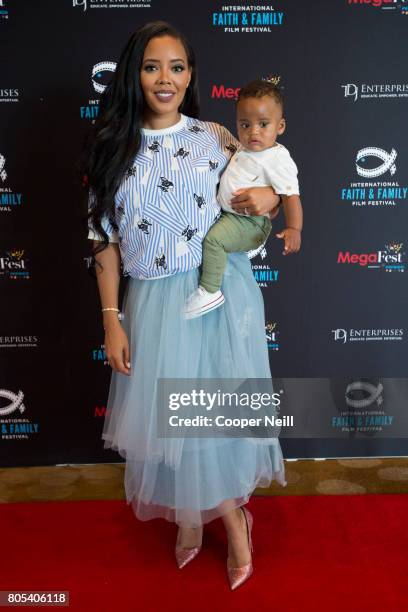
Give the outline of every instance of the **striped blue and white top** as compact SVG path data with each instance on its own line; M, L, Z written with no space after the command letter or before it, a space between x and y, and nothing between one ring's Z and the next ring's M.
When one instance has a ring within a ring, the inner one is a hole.
M152 279L164 277L195 268L201 264L203 239L208 230L221 214L221 209L217 199L217 187L222 173L234 153L243 147L225 127L217 123L202 121L182 114L179 122L170 127L157 130L141 128L141 146L126 174L115 196L115 216L110 218L104 217L102 224L111 242L118 242L123 266L123 275L143 279ZM88 238L101 240L90 223ZM91 191L89 199L90 207L94 196Z

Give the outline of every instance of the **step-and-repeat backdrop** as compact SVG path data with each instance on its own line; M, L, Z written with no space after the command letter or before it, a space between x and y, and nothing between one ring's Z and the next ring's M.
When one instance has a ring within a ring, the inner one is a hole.
M276 76L285 93L287 130L280 140L289 149L298 166L305 218L302 247L298 255L282 256L282 241L275 237L285 221L281 213L266 245L251 256L251 266L265 298L266 336L276 388L287 392L287 410L296 414L298 429L287 430L281 441L285 457L383 456L408 454L407 398L408 394L406 238L408 223L408 87L405 65L408 49L408 0L282 0L228 5L221 1L105 0L0 0L0 295L0 433L1 465L10 466L112 461L124 460L115 452L103 449L101 434L111 373L104 351L104 338L97 285L90 273L90 247L82 221L81 191L76 168L84 136L98 112L98 101L133 30L150 20L165 19L183 31L194 45L198 60L202 119L218 121L235 133L234 107L237 90L252 78ZM128 279L123 277L121 297Z

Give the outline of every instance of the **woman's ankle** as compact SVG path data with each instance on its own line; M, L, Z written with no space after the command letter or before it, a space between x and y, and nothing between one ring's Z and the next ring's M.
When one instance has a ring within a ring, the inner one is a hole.
M201 544L202 538L202 526L196 527L187 527L179 526L179 529L177 537L177 541L180 546L187 548L192 548L197 546Z

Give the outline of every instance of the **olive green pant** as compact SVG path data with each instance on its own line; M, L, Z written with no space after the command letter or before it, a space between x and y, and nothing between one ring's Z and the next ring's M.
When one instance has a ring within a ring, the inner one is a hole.
M234 252L250 251L260 246L269 236L272 226L271 221L266 216L245 216L223 211L221 217L208 231L203 242L202 265L201 278L199 284L212 294L221 288L223 274L227 264L227 253Z

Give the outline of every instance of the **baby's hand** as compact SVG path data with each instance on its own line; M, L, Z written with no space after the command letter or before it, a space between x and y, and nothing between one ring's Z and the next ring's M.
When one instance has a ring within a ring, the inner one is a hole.
M285 228L284 230L276 235L279 238L284 238L285 244L284 250L282 254L285 255L295 252L299 251L301 243L301 231L293 228Z

